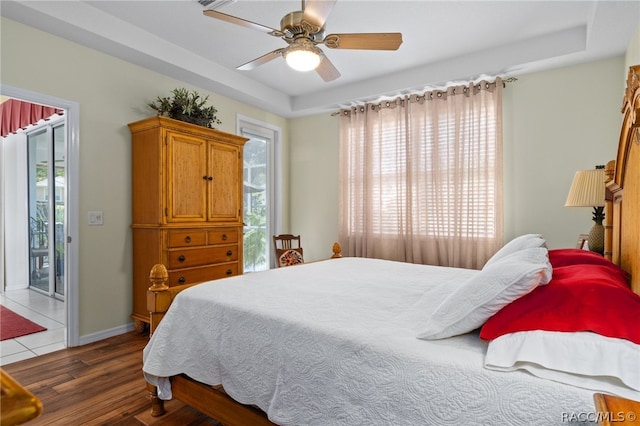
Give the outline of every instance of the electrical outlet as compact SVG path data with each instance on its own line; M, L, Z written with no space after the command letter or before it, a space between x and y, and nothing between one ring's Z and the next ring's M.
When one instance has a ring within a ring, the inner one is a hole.
M103 225L103 212L101 211L89 211L88 214L88 223L90 226Z

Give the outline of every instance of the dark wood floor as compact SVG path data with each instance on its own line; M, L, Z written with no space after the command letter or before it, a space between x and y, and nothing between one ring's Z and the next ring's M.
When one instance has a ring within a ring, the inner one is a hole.
M83 346L71 348L7 365L2 368L22 385L40 399L43 405L43 415L27 424L31 426L44 425L186 425L219 425L214 421L194 410L176 401L166 402L167 414L156 418L150 416L150 407L142 374L142 351L149 337L132 332Z

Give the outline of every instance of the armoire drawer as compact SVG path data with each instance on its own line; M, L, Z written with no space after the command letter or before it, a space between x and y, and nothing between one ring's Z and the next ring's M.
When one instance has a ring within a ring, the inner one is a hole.
M168 286L175 286L185 284L190 284L213 280L231 276L238 275L238 263L233 263L187 269L184 270L168 271L169 279Z
M224 262L234 261L238 260L238 244L221 246L207 246L195 248L188 248L172 249L168 251L168 269L178 269Z
M194 229L195 230L174 230L168 231L168 247L190 247L201 246L206 245L207 231Z
M208 234L207 243L210 245L216 244L233 243L238 243L238 228L223 228L221 229L208 230Z

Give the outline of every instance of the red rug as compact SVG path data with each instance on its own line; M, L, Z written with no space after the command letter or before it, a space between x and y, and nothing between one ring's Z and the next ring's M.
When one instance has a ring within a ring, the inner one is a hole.
M39 332L47 330L47 329L21 316L1 305L0 306L0 341L1 341Z

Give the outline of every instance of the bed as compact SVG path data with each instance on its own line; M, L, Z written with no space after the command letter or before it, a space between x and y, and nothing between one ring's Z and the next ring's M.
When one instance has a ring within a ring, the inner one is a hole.
M593 396L596 391L640 400L640 296L640 131L640 65L630 69L623 107L624 118L616 160L607 165L606 259L578 249L548 250L542 235L527 234L510 241L479 271L356 258L341 258L334 247L334 259L256 273L190 286L166 287L166 271L161 264L153 267L148 301L152 336L144 352L143 372L149 384L153 416L164 414L163 399L178 399L226 425L269 424L317 425L398 424L564 424L587 418L584 414L594 411ZM604 297L616 303L601 303Z

